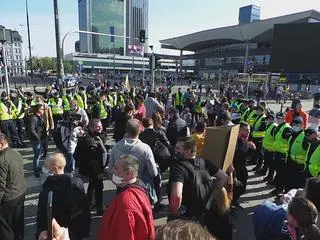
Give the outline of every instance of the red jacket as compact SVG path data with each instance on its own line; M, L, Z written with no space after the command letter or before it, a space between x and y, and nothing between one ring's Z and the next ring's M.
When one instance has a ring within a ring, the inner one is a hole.
M294 115L299 116L301 116L303 119L303 126L301 126L305 129L307 125L308 121L308 116L306 112L301 109L302 110L296 113L295 114L295 110L291 110L288 112L287 113L285 117L285 122L290 123L288 124L292 125L294 119Z
M141 189L131 187L124 190L118 194L108 207L103 216L101 225L100 226L98 234L98 239L101 240L151 240L155 239L155 233L154 222L151 205L148 197Z

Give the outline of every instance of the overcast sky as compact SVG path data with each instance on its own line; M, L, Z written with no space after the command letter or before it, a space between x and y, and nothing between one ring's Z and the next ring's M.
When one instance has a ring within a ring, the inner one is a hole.
M186 34L207 29L238 24L238 9L243 6L253 4L261 7L261 18L263 19L296 12L313 9L320 11L320 0L306 0L302 1L284 0L218 0L150 0L149 9L149 44L154 46L155 51L159 53L164 52L160 48L159 40ZM53 0L29 0L29 12L33 55L38 56L55 56L55 38L54 31ZM24 41L24 52L27 53L27 39L25 5L25 0L1 0L0 25L17 30L21 33ZM78 30L78 0L59 0L61 39L69 30ZM77 34L72 34L66 40L65 53L74 52L74 42L79 39Z

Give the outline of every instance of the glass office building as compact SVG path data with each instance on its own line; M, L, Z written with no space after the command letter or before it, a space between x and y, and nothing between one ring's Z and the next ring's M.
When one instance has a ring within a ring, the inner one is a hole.
M126 36L130 37L131 38L127 38L125 44L127 48L126 52L128 53L129 55L130 51L127 46L139 46L143 45L146 51L148 47L148 39L147 39L145 44L143 44L139 43L139 36L140 30L146 30L146 39L148 34L148 7L149 1L147 0L127 0L126 3Z
M80 52L97 53L112 53L115 51L116 54L126 54L128 49L128 45L133 45L140 46L139 40L135 40L132 38L139 38L139 33L141 29L146 30L146 37L148 34L148 0L79 0L78 6L79 8L79 28L80 30L119 35L129 37L125 38L118 37L114 38L107 36L84 34L80 34Z
M245 24L250 23L257 20L260 20L260 7L253 5L248 5L250 6L241 7L239 10L239 24Z

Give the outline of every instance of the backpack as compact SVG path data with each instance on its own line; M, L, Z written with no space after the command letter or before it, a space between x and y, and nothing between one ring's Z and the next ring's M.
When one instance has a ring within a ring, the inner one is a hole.
M195 218L200 218L203 213L204 213L206 205L208 201L213 190L212 188L213 184L212 178L208 172L205 167L205 160L198 158L200 159L195 159L195 167L190 162L186 161L180 161L179 164L182 164L188 171L192 177L191 182L192 180L192 188L185 189L182 191L186 191L188 196L192 196L192 203L190 205L192 209L186 209L189 215Z
M274 203L269 201L265 201L262 205L258 206L254 211L253 220L255 235L257 240L270 240L275 239L281 234L282 226L283 228L283 223L287 218L287 214L286 209L285 209L281 206L279 206Z
M53 140L53 141L55 144L57 148L58 149L63 152L67 152L67 148L64 145L64 143L70 139L70 136L66 137L63 141L62 139L61 130L61 125L58 125L56 129L53 132L53 136L52 134Z

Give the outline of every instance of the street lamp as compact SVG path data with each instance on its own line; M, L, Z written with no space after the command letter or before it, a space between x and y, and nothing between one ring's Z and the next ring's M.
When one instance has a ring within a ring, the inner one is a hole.
M28 40L29 56L29 60L31 75L31 79L33 76L33 71L32 58L31 45L30 30L29 19L28 4L28 0L26 0L26 12L27 28Z

